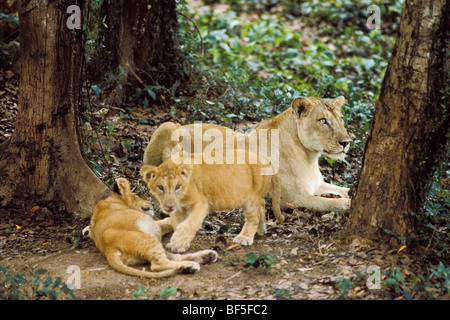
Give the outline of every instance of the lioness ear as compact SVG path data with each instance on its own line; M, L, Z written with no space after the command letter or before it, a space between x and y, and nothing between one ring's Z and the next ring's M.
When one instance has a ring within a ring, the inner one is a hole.
M312 105L308 98L299 97L299 98L294 99L291 105L293 112L296 117L300 117L305 115L312 107Z
M152 165L145 165L141 167L140 172L141 176L143 177L144 181L148 183L148 181L152 180L155 175L155 170L156 172L157 167Z
M130 184L128 180L124 178L119 178L115 180L117 181L116 182L114 186L114 192L124 195L131 192L131 188Z
M338 97L329 101L329 103L334 109L339 108L346 103L346 101L345 97L341 96Z

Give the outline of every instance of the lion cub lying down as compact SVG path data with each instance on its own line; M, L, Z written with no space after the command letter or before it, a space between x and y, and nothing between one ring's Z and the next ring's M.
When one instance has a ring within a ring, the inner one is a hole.
M238 207L243 207L245 218L245 223L240 234L234 238L234 242L244 245L252 245L255 233L264 234L265 230L265 201L263 197L270 191L272 198L273 210L278 222L282 222L284 218L280 210L280 184L278 174L262 175L260 170L271 165L251 164L247 161L243 164L215 164L206 164L204 160L199 164L175 164L171 157L158 166L146 165L140 169L143 179L159 202L163 211L171 217L163 220L166 226L171 223L174 233L167 248L175 252L182 252L188 249L193 239L209 211L219 211L228 210ZM247 160L249 156L249 152L237 151L236 156L240 152L244 152ZM194 153L190 158L194 160Z
M183 255L166 253L161 243L161 230L157 222L146 212L152 207L150 203L140 198L130 190L130 184L126 179L120 178L116 180L115 192L107 199L99 201L94 208L89 228L89 235L94 241L98 249L103 253L111 267L120 272L131 275L152 278L160 278L170 276L179 272L186 273L194 273L200 270L200 263L216 262L217 254L214 250L204 250L196 253ZM151 262L151 272L139 270L129 266Z

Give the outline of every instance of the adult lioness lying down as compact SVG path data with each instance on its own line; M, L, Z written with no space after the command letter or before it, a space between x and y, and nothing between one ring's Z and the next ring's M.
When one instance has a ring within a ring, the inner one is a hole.
M211 129L219 130L224 135L234 135L239 139L245 139L245 148L249 149L249 141L256 136L259 144L262 130L267 130L267 146L270 153L278 144L272 145L271 135L274 129L278 129L279 139L278 147L279 155L279 174L281 182L281 204L289 203L317 211L326 211L338 209L349 209L351 201L348 195L349 189L325 183L319 168L318 162L320 155L324 154L331 158L342 160L349 148L351 140L344 125L341 107L345 102L345 97L340 97L327 101L318 97L310 97L306 98L296 98L289 109L276 116L260 123L247 135L233 132L231 129L211 124L202 124L202 131L205 132ZM179 142L170 140L175 131L183 129L189 131L192 137L191 141L194 143L194 125L181 126L174 123L168 122L161 125L154 133L145 151L143 164L157 166L170 156L173 149ZM328 198L319 196L326 193L338 194L341 198ZM212 142L209 140L203 140L203 150ZM234 147L240 147L235 142ZM227 147L224 139L224 148Z
M116 182L115 192L107 199L99 201L94 208L93 213L88 231L90 236L94 241L98 249L103 253L111 267L120 272L131 275L152 278L160 278L170 276L179 272L186 273L193 273L200 270L200 263L214 262L217 258L217 253L212 250L203 250L195 253L182 255L165 252L161 242L161 236L165 231L164 222L161 227L148 213L148 209L152 207L150 203L140 198L135 194L131 192L129 182L123 178L119 178ZM136 269L131 266L150 262L152 272Z

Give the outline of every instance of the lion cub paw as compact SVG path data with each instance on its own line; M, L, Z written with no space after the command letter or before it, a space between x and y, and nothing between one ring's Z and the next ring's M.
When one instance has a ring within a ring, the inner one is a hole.
M266 233L267 229L266 226L265 221L260 222L257 229L257 234L261 236L262 236Z
M238 243L245 246L249 246L253 244L253 240L252 238L241 235L237 235L233 240L233 242Z
M200 269L200 264L196 262L190 261L184 261L180 267L179 269L180 273L185 274L192 274L198 272Z
M218 255L216 251L212 250L203 250L198 253L201 255L201 259L200 263L203 264L207 264L212 263L217 261Z
M176 253L180 253L184 252L188 250L190 246L190 243L180 243L179 241L175 241L171 240L166 246L166 248L172 252Z

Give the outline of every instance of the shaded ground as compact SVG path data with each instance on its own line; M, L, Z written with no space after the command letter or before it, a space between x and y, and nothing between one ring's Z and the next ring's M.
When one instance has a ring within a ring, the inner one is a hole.
M418 270L419 264L410 258L409 249L398 252L387 245L365 245L356 240L347 245L335 237L342 224L326 215L319 215L296 209L288 209L286 224L280 227L275 226L271 217L267 234L263 237L257 237L254 245L250 247L235 246L230 240L239 232L243 222L240 212L209 214L202 229L192 243L191 252L207 248L218 250L219 258L216 263L204 266L196 275L179 275L164 279L144 279L121 274L111 269L90 239L81 238L80 230L88 224L87 220L68 220L43 208L34 208L18 211L0 212L0 264L12 271L24 272L30 268L48 270L45 276L60 277L63 282L74 283L71 279L73 272L68 267L74 265L80 267L81 287L73 292L78 299L129 299L138 298L160 299L163 292L171 292L175 296L163 296L170 299L332 299L343 297L357 299L386 299L385 288L374 290L367 287L367 268L372 265L380 266L382 275L393 263L411 270ZM277 262L267 270L262 267L246 267L246 254L254 251L259 256L265 253ZM351 279L353 283L346 293L346 286ZM140 294L132 294L140 291L140 285L143 289Z

